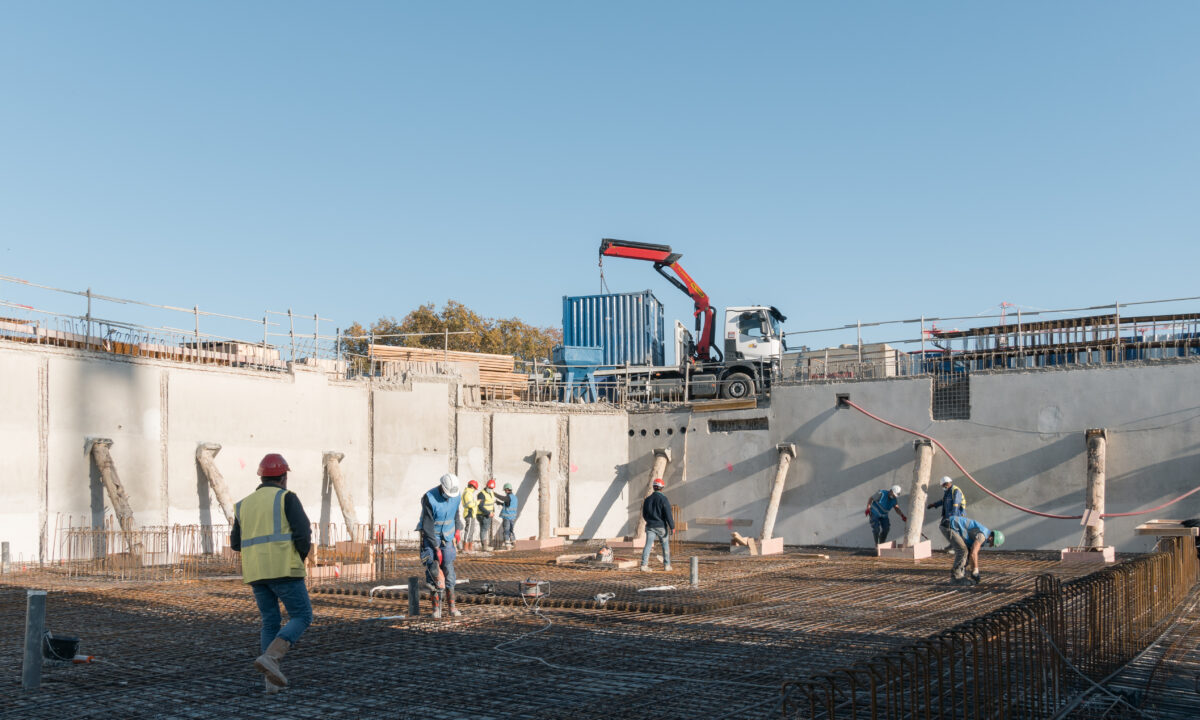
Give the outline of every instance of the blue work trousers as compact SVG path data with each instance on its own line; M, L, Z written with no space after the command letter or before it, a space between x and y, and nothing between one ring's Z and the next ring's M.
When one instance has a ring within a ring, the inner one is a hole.
M515 520L506 518L502 518L502 524L501 524L503 540L510 543L515 543L514 525Z
M876 546L885 542L890 531L890 518L887 516L878 516L872 515L870 518L870 523Z
M276 637L282 638L294 645L312 622L313 613L304 578L288 578L259 582L250 584L262 619L261 638L261 649L264 653ZM280 629L282 617L279 606L281 601L289 617L287 624Z
M456 558L456 552L452 537L442 542L422 535L422 541L420 558L426 569L426 581L429 588L439 590L454 586L456 578L454 568L454 562ZM441 550L441 560L438 559L438 550Z
M491 541L492 517L479 517L480 531L480 542L486 547L490 547Z
M665 527L647 527L645 544L643 548L641 564L643 567L648 566L650 554L656 538L661 545L663 553L664 566L669 566L671 562L669 537L669 533Z

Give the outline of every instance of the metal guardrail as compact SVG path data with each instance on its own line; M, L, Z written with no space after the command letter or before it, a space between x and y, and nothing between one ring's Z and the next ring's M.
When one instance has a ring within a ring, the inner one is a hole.
M1081 693L1135 657L1164 631L1171 617L1200 577L1200 564L1190 538L1162 538L1158 551L1065 583L1047 574L1037 579L1036 594L903 649L828 672L821 676L785 683L782 689L783 717L829 720L937 719L992 720L1054 717Z

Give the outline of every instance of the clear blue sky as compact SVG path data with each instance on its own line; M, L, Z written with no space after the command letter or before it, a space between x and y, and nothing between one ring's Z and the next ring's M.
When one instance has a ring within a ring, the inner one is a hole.
M320 313L342 327L452 297L485 314L557 326L563 295L598 291L597 246L602 236L669 244L717 304L777 304L793 330L924 315L973 315L1009 302L1042 309L1196 295L1200 206L1200 3L726 2L9 2L0 4L0 273L59 286L254 317L265 309ZM654 289L674 318L689 319L691 303L641 262L610 260L604 265L611 290ZM32 297L0 283L0 298Z

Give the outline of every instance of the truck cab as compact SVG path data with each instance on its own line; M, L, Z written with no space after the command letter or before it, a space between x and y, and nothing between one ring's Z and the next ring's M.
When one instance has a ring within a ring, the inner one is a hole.
M786 319L774 306L743 306L726 308L725 315L723 352L727 365L739 360L758 361L768 361L779 358L786 348L781 325Z

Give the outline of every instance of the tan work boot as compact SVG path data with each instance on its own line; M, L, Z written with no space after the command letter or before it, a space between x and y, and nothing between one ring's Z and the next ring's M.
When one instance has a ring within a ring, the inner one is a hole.
M266 677L263 678L264 686L264 693L268 695L276 694L282 692L284 688L273 683Z
M281 687L286 687L288 683L286 678L281 671L279 662L285 655L290 648L290 643L285 639L276 637L268 647L266 651L256 659L254 664L255 668L263 674L269 682Z

